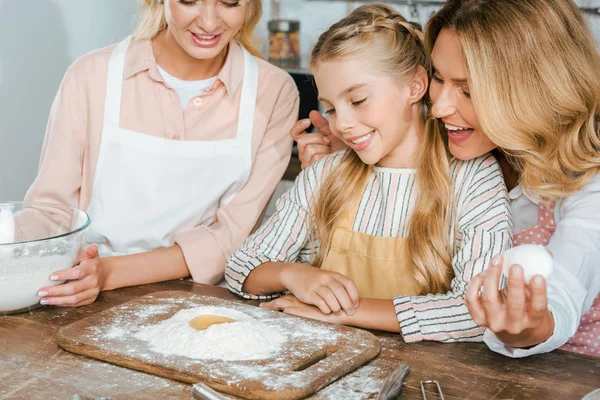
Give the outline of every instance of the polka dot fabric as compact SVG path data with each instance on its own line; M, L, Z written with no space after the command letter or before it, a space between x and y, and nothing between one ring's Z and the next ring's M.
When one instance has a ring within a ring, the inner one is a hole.
M594 301L589 312L581 318L579 327L575 335L560 349L568 351L600 357L600 294ZM555 230L554 209L554 203L548 208L541 204L538 207L538 224L534 227L515 234L513 242L514 246L525 244L540 244L546 246Z
M554 218L554 203L548 208L541 204L538 207L538 223L536 226L518 233L513 236L513 245L516 246L523 244L538 244L546 246L548 245L550 239L556 228Z
M600 357L600 296L595 298L595 299L589 312L581 318L579 327L574 336L564 345L559 349Z

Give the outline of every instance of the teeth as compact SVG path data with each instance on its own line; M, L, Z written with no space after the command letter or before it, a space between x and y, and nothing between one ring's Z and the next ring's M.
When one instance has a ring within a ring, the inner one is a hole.
M362 143L366 141L372 137L373 133L368 134L356 140L352 141L353 144L358 144Z
M201 39L205 40L209 40L214 38L218 35L205 35L195 34L194 32L194 35Z
M471 129L469 128L459 127L446 124L445 125L446 129L453 131L458 131L462 130Z

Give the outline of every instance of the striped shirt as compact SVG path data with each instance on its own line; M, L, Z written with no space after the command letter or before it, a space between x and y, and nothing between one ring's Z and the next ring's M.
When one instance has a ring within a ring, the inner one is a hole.
M512 245L512 232L510 206L504 181L499 165L490 154L468 161L452 160L450 170L456 205L456 211L449 232L453 250L452 263L455 275L449 293L420 296L405 296L400 294L393 299L402 334L406 343L427 340L447 342L460 341L481 341L484 329L475 324L468 313L464 297L469 280L487 268L493 256L502 253ZM225 275L230 291L246 298L268 300L282 294L258 296L242 292L243 283L253 269L265 262L309 263L321 243L310 243L308 228L315 225L309 223L311 202L318 193L320 186L329 172L342 158L346 150L329 155L302 172L297 178L294 186L278 200L275 214L230 257ZM415 170L386 168L376 166L362 196L353 227L354 231L385 237L406 237L410 215L417 198Z

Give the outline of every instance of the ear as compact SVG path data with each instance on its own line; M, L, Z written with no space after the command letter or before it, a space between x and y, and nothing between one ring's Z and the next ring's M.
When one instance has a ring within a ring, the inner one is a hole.
M426 70L421 66L419 66L411 79L409 84L410 94L410 103L412 104L420 102L427 91L429 79Z

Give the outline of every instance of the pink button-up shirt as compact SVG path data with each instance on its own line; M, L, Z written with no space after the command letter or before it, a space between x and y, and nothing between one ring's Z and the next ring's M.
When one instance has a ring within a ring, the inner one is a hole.
M188 267L194 280L203 283L217 283L222 277L227 259L244 241L254 228L284 172L290 159L292 142L288 132L297 119L299 102L298 91L292 78L285 72L260 59L256 59L259 70L259 81L252 144L252 170L247 183L228 205L219 209L211 225L178 232L173 239L182 249ZM68 69L52 106L41 156L38 175L25 197L26 201L46 202L64 204L86 210L89 205L101 140L108 66L108 62L114 45L85 55L73 63ZM132 40L126 56L121 106L120 127L172 140L220 140L234 138L236 134L244 64L243 53L239 46L231 46L225 63L211 89L191 100L183 111L176 92L165 84L158 70L150 40Z

